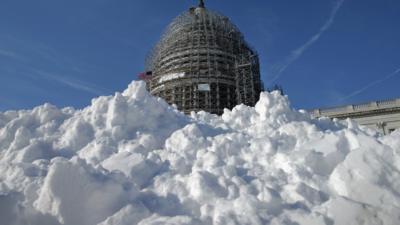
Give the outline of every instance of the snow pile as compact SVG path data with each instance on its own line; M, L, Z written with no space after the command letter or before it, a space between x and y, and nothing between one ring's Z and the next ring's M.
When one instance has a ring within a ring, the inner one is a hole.
M204 113L192 114L189 118L161 100L150 96L141 82L133 82L126 91L111 96L94 99L89 107L82 110L75 110L71 108L59 109L48 104L29 110L0 113L0 213L1 223L7 225L55 225L60 224L73 225L222 224L372 224L400 225L400 130L389 136L381 136L350 121L338 122L327 119L313 120L306 112L292 110L287 99L276 93L263 93L256 107L239 106L220 117Z

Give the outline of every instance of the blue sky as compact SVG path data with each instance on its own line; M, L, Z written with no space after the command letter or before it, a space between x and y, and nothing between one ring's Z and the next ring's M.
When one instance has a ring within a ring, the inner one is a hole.
M0 110L25 109L49 102L60 107L69 106L80 108L88 104L93 97L100 95L109 95L122 90L143 70L144 58L148 52L157 41L165 28L173 18L198 2L187 0L57 0L0 0ZM216 1L206 0L206 6L220 12L229 17L242 30L247 40L260 53L262 77L267 87L277 84L282 85L295 108L307 108L324 107L400 97L400 0L304 0L300 1L288 0L256 0L236 1L220 0Z

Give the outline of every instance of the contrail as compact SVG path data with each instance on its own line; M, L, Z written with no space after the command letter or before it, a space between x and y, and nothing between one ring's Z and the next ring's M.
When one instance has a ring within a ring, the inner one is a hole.
M10 57L14 57L17 55L15 53L2 49L0 49L0 55Z
M1 56L14 59L22 61L25 61L24 57L19 54L15 53L17 52L10 51L3 49L0 48L0 56Z
M400 74L400 68L398 69L384 77L384 78L376 80L372 82L360 89L355 91L348 95L338 100L340 102L344 101L345 100L353 97L362 93L368 89L393 77L399 74Z
M328 19L319 30L318 33L311 37L312 38L300 47L293 51L291 53L283 62L277 65L276 64L274 69L273 75L275 75L271 82L273 82L280 78L283 72L294 62L298 60L307 49L311 47L314 43L318 41L323 34L331 27L334 22L335 19L338 12L342 6L345 0L338 0L333 7L329 18Z
M41 76L41 77L46 79L55 81L75 89L87 92L93 94L97 95L101 95L108 91L106 91L101 88L93 86L78 80L52 75L51 73L34 69L37 75Z

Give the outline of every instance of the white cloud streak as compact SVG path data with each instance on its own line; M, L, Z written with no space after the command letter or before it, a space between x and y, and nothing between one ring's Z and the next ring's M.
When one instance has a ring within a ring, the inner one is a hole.
M393 77L400 74L400 68L398 68L398 69L391 73L387 75L381 79L376 80L361 88L342 98L337 101L342 102L346 100L356 96L377 85L383 82L388 80Z
M26 57L24 54L11 50L7 47L0 46L0 57L3 57L20 61L22 63L19 68L29 68L30 74L24 74L34 78L40 78L54 81L74 89L86 92L92 94L99 95L109 92L105 89L83 81L60 75L59 73L52 73L42 70L37 69L34 65L33 58L55 65L63 72L61 74L67 74L66 70L75 73L87 73L77 65L75 61L66 59L64 56L60 56L55 50L45 44L38 42L32 42L14 37L7 37L4 42L0 35L0 43L5 43L11 46L21 46L30 57Z
M0 56L12 59L14 59L18 60L23 61L25 60L23 56L15 52L4 49L0 49Z
M300 58L306 50L308 50L313 44L317 42L324 33L331 27L335 20L336 16L338 12L342 6L345 0L337 0L334 5L331 12L330 16L328 19L314 36L301 46L295 50L291 52L291 53L283 62L276 65L274 67L272 70L273 80L272 78L271 82L275 81L281 77L283 73L289 66Z
M61 76L57 76L52 74L48 72L37 70L35 68L34 72L42 78L55 81L66 86L73 88L77 90L83 91L88 93L97 95L101 95L107 92L105 89L98 87L95 86L82 81L69 78L66 78Z
M0 49L0 55L8 57L16 57L17 55L15 53L2 49Z

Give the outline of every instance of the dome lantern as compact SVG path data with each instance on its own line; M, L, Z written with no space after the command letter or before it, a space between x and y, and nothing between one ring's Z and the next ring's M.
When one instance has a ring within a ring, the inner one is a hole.
M205 8L205 5L204 0L200 0L199 3L199 7L201 8Z

